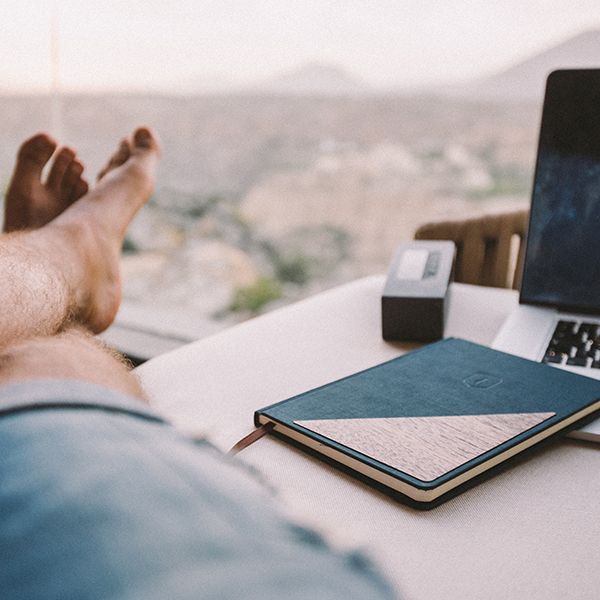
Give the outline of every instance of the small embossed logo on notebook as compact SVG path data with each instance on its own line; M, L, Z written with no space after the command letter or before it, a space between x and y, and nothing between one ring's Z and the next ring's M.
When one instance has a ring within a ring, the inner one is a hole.
M485 389L493 387L502 383L502 379L489 374L481 373L476 373L462 380L466 386L474 388Z

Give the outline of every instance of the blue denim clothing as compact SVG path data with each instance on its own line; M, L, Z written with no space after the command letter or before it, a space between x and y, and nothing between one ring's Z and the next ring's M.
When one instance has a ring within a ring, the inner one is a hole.
M139 401L98 386L74 381L45 380L0 387L0 595L3 600L94 599L160 600L199 599L374 599L394 597L389 587L360 555L333 553L317 534L295 526L278 516L269 497L255 477L206 443L198 445L185 438Z

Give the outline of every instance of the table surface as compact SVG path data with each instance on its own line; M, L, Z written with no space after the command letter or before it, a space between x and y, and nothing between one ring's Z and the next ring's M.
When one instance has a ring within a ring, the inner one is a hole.
M597 445L564 439L536 452L509 469L429 512L414 510L281 441L268 437L243 451L239 458L257 469L276 491L284 510L325 532L336 545L362 548L376 560L404 598L600 598L600 510L597 505L600 492L600 453ZM218 447L226 449L253 429L252 419L254 410L398 356L415 346L383 342L380 331L380 298L384 279L377 275L343 286L245 323L152 360L136 369L152 403L178 426L190 432L206 434ZM446 334L489 345L507 315L517 304L517 292L457 284L452 284Z

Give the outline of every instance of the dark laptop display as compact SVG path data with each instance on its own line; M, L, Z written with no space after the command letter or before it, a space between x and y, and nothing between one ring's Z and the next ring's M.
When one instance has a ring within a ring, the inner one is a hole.
M521 302L556 306L563 309L584 312L600 312L600 69L594 70L557 71L551 74L547 83L534 184L524 275L521 290Z

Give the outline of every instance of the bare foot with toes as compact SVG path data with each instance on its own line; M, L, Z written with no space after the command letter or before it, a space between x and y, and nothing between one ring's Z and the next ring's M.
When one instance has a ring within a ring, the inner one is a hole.
M79 275L80 281L75 318L96 333L105 330L113 321L121 301L120 261L122 244L128 226L137 212L149 199L154 188L155 173L159 157L159 144L152 132L146 128L138 128L130 140L123 140L102 171L96 186L50 223L49 227L60 229L71 235L80 254L85 269Z
M55 155L46 180L42 181L42 172L45 166L49 162L57 147L56 142L46 134L37 134L23 143L19 150L15 167L5 198L5 207L4 232L38 228L48 223L88 191L88 184L82 176L84 168L73 150L63 146Z
M150 197L154 187L155 172L159 156L159 145L153 133L147 128L138 128L130 139L124 139L99 175L97 184L90 190L82 177L83 167L70 148L62 148L57 154L46 181L42 181L42 170L56 149L56 143L47 135L39 134L24 143L19 152L13 178L6 196L4 232L26 229L37 229L28 236L29 243L43 251L49 247L59 248L56 269L64 279L70 296L70 318L96 333L103 331L112 323L119 307L121 296L120 265L121 249L126 230L134 216Z

